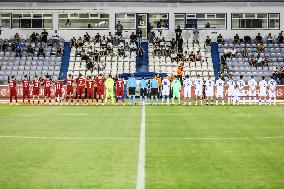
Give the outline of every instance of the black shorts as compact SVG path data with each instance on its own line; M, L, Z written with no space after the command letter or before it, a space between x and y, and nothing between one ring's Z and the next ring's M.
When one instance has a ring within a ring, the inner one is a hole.
M158 96L158 88L151 88L151 96Z
M135 95L135 87L129 87L129 95Z
M140 91L140 96L144 97L147 96L147 88L141 88Z

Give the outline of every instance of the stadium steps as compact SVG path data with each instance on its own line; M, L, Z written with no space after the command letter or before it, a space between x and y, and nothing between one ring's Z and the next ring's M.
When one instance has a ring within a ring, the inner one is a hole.
M214 75L216 79L218 77L219 69L219 65L220 59L218 49L218 43L216 42L212 42L211 45L211 54L214 71Z
M68 42L65 42L64 45L64 49L62 57L62 62L60 71L60 75L61 79L65 79L67 76L67 75L69 64L71 49L71 48Z
M138 54L137 56L136 61L136 68L137 72L148 72L149 68L148 64L149 64L148 48L148 42L141 42L141 46L144 50L145 51L143 55L143 59L142 64L141 66L140 61Z

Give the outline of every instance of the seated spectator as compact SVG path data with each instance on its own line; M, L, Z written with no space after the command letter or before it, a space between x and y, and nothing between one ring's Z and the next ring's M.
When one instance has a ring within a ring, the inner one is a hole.
M57 56L61 56L63 52L63 49L59 46L57 46L56 52Z
M234 42L235 44L239 44L240 43L240 39L238 34L237 33L234 37Z
M74 47L76 47L76 38L74 37L70 40L70 44L71 48Z
M223 44L224 41L222 35L220 33L217 37L217 43L222 44Z
M97 33L95 37L95 41L96 43L101 41L101 37L99 33Z
M11 48L14 53L16 49L16 42L14 40L11 45Z
M256 65L256 61L254 57L255 56L252 56L249 58L249 62L250 66L255 67Z
M48 33L45 29L44 30L41 34L42 35L41 40L41 42L47 43Z
M263 61L263 66L268 66L269 62L269 60L267 56L266 56Z
M207 36L207 37L204 44L204 47L208 53L209 52L211 51L211 40L209 36Z
M277 39L278 39L278 43L283 43L284 39L283 35L281 34L283 33L279 33L279 35Z
M107 42L105 37L105 35L101 41L100 45L102 49L106 49L107 45Z
M262 41L262 36L260 34L259 32L255 39L257 43L261 43Z
M137 37L133 31L132 34L130 36L130 42L135 42L136 44L137 40Z
M249 36L244 36L244 43L249 44L251 43L251 37Z
M22 50L19 44L18 46L17 44L16 49L16 55L14 56L18 57L22 57L22 53L21 55Z
M220 68L220 73L224 73L226 65L226 61L223 55L220 60L219 66Z
M210 22L206 23L205 28L210 28L210 23L208 23Z
M201 51L197 51L196 56L196 61L201 61L202 60L202 56L200 52Z
M137 50L137 46L135 42L131 42L130 45L131 52L136 51Z
M42 55L44 58L45 56L45 51L43 47L41 46L38 51L38 57Z
M14 38L18 43L20 41L20 37L18 33L16 33L14 37Z
M86 34L84 36L84 40L88 42L90 42L90 36L86 31Z
M4 54L6 52L8 45L6 41L5 40L3 44L2 45L2 49L1 47L2 51L4 51Z
M259 55L257 59L257 63L256 67L263 67L263 58L260 56Z
M113 40L112 44L115 46L118 46L120 42L120 40L116 37L114 37Z
M264 51L264 45L261 41L259 44L258 42L257 48L259 53L263 53Z
M247 58L248 56L248 51L246 47L242 50L242 53L243 57Z
M79 37L79 39L77 41L77 46L82 47L83 47L84 43L81 37Z
M193 51L191 51L191 53L189 55L189 59L190 61L194 61L195 62L196 61L196 57Z
M271 44L273 43L273 39L271 33L269 33L267 37L267 42Z
M88 60L86 67L88 72L89 69L91 72L92 72L94 68L94 63L90 60Z
M113 50L109 44L106 49L107 56L108 55L109 55L113 53Z
M29 45L27 51L27 56L32 57L34 56L34 50L31 45Z

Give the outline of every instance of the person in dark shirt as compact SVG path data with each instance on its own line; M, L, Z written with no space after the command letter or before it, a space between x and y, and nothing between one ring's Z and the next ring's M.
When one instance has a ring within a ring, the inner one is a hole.
M221 44L222 43L224 42L223 38L221 34L220 33L217 37L217 43Z
M44 58L45 56L45 52L42 46L41 46L38 51L38 58L41 54Z
M136 31L136 35L138 40L138 46L141 46L142 32L141 28L138 28L137 33Z
M210 23L208 23L210 22L206 23L205 28L210 28Z
M87 42L91 41L90 40L90 36L86 31L86 34L84 36L84 40Z
M173 37L171 41L170 42L172 51L174 48L175 50L176 42L174 38Z
M130 42L135 42L136 44L137 40L137 37L133 31L132 34L130 36Z
M237 33L234 37L234 42L235 44L239 44L240 43L240 39L238 34Z
M262 42L262 36L260 34L259 32L255 39L257 42L258 43Z
M208 35L205 41L204 46L204 47L206 50L206 51L210 52L211 48L211 40L209 36Z
M34 31L30 37L30 39L32 42L36 42L37 38L35 33Z
M278 43L283 43L284 39L282 33L279 33L278 39Z
M122 35L123 27L121 23L120 22L119 20L115 27L116 31L117 31L117 35L120 36Z
M98 32L95 37L95 42L100 42L101 38L100 34Z
M176 29L175 30L176 36L176 40L180 38L179 37L182 35L182 31L179 25L178 25Z
M177 43L178 53L182 53L183 51L183 39L180 35L177 41Z
M42 42L47 43L48 32L44 29L44 31L40 34L42 35L41 40Z

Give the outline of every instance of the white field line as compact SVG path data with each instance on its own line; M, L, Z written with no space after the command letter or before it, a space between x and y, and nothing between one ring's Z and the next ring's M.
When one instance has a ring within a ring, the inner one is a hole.
M138 168L137 178L136 185L136 189L145 189L145 105L143 105L141 119L141 125L140 138L139 151Z
M149 140L162 141L178 141L195 140L213 140L211 141L218 140L241 140L258 139L279 139L284 138L283 136L264 136L262 137L200 137L202 138L196 137L192 137L176 138L149 138Z
M46 115L30 114L23 114L21 115L0 115L0 117L39 117L46 116ZM52 114L52 116L94 116L97 114L84 114L80 113L78 114L73 113L69 114Z
M0 136L0 140L1 138L18 139L34 139L51 140L73 141L82 140L122 140L120 141L129 140L138 140L138 138L116 137L57 137L39 136Z

